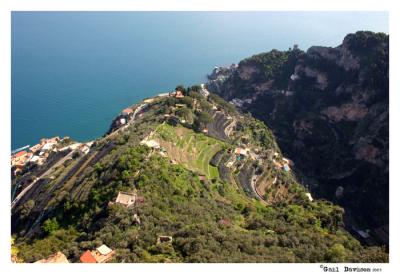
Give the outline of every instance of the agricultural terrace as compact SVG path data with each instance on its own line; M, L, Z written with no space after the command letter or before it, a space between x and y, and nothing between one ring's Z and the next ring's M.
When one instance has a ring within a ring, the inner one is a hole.
M205 175L210 179L215 178L219 178L219 175L217 167L211 166L210 161L215 154L222 149L225 145L224 143L216 139L207 136L201 133L195 133L194 131L181 126L174 127L167 124L161 124L156 129L152 137L152 138L157 140L171 159L183 165L189 169Z

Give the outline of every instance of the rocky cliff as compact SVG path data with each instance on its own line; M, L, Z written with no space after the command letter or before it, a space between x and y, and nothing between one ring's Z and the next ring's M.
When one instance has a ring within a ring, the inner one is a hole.
M342 44L334 48L328 47L313 46L305 52L295 47L286 51L272 51L253 56L242 61L236 66L224 69L215 69L209 77L208 88L265 122L273 131L283 152L292 159L303 182L315 195L338 203L345 207L348 227L355 231L368 228L376 242L387 242L387 237L382 233L389 221L388 191L389 187L389 80L388 75L389 53L389 38L387 34L363 31L347 35Z

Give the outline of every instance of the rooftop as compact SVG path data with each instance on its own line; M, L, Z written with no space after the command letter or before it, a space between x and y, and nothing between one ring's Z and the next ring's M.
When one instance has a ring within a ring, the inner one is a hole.
M36 263L69 263L69 262L66 256L61 252L57 252L57 253L51 255L47 258L34 262Z
M175 97L178 98L183 98L184 97L183 93L179 90L178 89L175 93Z
M142 144L147 146L151 148L156 148L156 149L160 148L160 144L157 141L153 140L144 140L140 142Z
M95 258L89 250L86 251L81 255L80 260L82 263L97 263L96 259Z
M130 108L126 108L122 110L122 113L125 114L129 114L133 113L133 110Z
M125 205L126 206L130 206L134 204L136 199L136 195L135 193L123 192L118 192L118 195L115 202L121 204Z
M101 244L101 246L97 248L97 250L100 254L105 255L109 254L109 253L113 251L107 246L103 244L102 246Z
M27 153L27 151L25 150L23 150L13 155L14 158L20 157L26 155Z

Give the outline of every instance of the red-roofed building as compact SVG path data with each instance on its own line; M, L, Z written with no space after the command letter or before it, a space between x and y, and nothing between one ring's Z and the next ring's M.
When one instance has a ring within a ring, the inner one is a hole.
M27 151L23 150L13 155L14 158L18 158L23 156L27 154Z
M95 258L89 250L86 251L81 255L80 260L82 263L97 263L96 259Z
M126 109L122 110L122 115L126 115L125 116L129 115L133 113L133 110L130 108L124 108Z
M24 166L30 159L33 155L30 151L29 154L27 151L23 150L11 156L11 165L14 166L20 167L20 168Z
M111 260L115 254L115 251L114 251L105 245L103 243L103 245L99 247L95 250L90 251L90 250L85 251L80 258L81 263L105 263Z
M183 98L184 96L182 92L183 91L177 90L176 90L175 94L175 98Z

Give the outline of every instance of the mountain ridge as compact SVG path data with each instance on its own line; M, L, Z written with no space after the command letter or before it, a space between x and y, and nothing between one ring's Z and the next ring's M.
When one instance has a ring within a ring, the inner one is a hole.
M299 170L305 176L304 181L317 196L326 198L345 207L348 224L353 227L355 232L364 227L383 235L375 235L375 240L388 245L389 204L388 199L389 179L388 175L389 159L389 78L388 74L389 54L389 35L382 33L361 31L346 36L342 44L334 48L315 46L311 47L305 52L295 46L287 51L273 50L267 53L255 55L227 68L216 68L209 76L208 88L264 122L272 129L282 150L296 163Z

